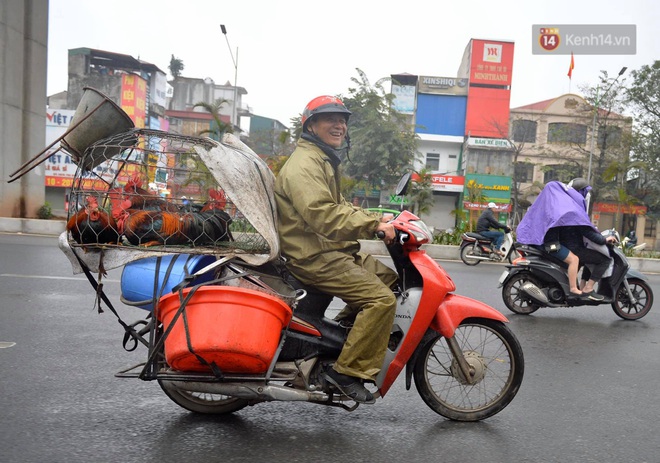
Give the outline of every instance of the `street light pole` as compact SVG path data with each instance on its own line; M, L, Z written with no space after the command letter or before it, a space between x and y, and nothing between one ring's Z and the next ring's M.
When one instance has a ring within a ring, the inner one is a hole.
M237 106L238 102L237 76L238 62L238 46L236 49L236 56L235 58L229 43L227 35L227 31L225 25L222 24L220 25L222 33L225 37L235 70L234 83L234 99L232 107L232 124L240 129L238 122L238 110Z
M593 118L592 134L591 138L587 180L588 184L591 184L592 160L594 152L594 144L597 133L596 134L600 100L598 94L599 87L597 87L596 94L594 115ZM623 73L627 70L627 67L622 67L622 68L616 78L612 81L603 94L602 98L604 98L612 87Z

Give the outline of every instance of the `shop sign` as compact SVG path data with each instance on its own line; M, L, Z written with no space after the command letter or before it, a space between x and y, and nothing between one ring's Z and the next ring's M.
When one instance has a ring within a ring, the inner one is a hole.
M593 211L603 213L618 213L638 215L645 215L647 211L647 207L642 205L630 205L611 203L602 203L598 202L594 204Z
M498 149L513 149L513 145L506 139L484 138L472 137L468 137L468 146L471 147L481 148Z
M432 188L435 192L436 191L463 192L465 180L464 176L455 176L440 174L428 174L431 176ZM416 182L420 182L420 178L417 173L413 173L412 180Z
M484 210L488 207L488 203L474 203L467 201L463 201L463 208L469 210ZM496 203L496 207L493 208L494 212L510 212L512 208L510 203L502 204L504 203Z
M393 195L390 195L388 200L389 204L409 204L409 200L404 196L400 196L392 194Z
M446 77L420 76L419 84L419 93L432 94L468 95L468 78Z
M432 186L434 191L461 192L463 192L465 179L463 176L450 176L446 175L432 174Z

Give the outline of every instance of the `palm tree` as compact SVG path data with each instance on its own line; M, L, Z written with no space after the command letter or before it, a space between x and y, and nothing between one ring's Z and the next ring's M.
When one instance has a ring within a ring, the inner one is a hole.
M231 125L222 121L220 113L220 110L223 104L228 103L228 101L224 99L217 99L214 103L210 104L205 102L199 102L194 105L193 108L201 107L211 114L215 123L215 127L200 131L199 135L208 134L212 139L220 141L224 133L233 133L233 129Z
M480 204L484 202L486 198L483 192L483 187L474 180L469 180L466 186L467 190L467 201L471 204L468 208L469 212L468 221L468 227L471 232L473 228L473 224L476 222L475 215L477 219L481 211L479 207L476 208L471 205L476 204Z
M175 81L178 77L182 76L181 75L181 71L182 72L184 68L184 64L182 60L178 58L176 58L172 53L171 58L171 60L169 65L169 69L171 74Z

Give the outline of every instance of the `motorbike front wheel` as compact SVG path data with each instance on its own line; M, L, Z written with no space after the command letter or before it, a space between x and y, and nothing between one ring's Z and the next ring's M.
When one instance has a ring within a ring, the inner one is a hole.
M460 258L466 265L470 266L474 266L480 264L480 260L471 256L475 256L475 246L472 244L468 244L460 248Z
M621 318L625 320L636 320L645 316L651 309L653 302L653 294L652 290L647 283L640 279L635 278L631 278L627 281L635 301L630 300L628 293L623 282L616 291L615 297L611 305L615 313Z
M470 368L471 378L467 381L452 354L444 337L438 336L423 346L413 371L416 388L425 403L439 414L449 419L459 421L478 421L497 414L511 402L519 390L524 375L524 361L522 349L517 339L504 323L490 319L475 318L464 320L456 330L454 336Z
M174 402L183 408L196 413L221 415L224 414L229 414L240 410L248 405L248 401L244 399L232 397L224 395L199 392L193 392L179 388L176 381L158 380L159 385L168 397Z

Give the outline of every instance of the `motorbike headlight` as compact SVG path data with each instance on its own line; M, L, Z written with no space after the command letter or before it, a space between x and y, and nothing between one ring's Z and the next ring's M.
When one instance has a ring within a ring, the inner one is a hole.
M431 231L425 223L421 221L411 221L410 224L414 226L409 229L409 233L411 233L415 238L417 242L422 243L427 242L431 242L433 238Z

